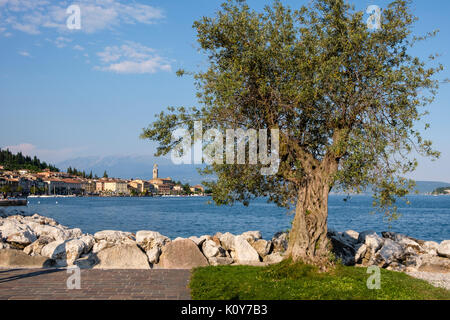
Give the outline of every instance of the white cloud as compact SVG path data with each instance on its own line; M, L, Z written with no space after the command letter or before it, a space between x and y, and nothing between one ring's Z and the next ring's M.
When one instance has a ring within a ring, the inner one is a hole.
M161 71L171 71L171 66L168 60L156 54L155 50L153 49L134 42L128 42L120 46L108 46L101 52L97 53L102 65L95 68L96 70L107 71L126 74L146 74L144 73L152 74Z
M31 54L29 52L25 51L19 51L18 54L25 57L31 57Z
M137 23L152 24L164 17L163 10L144 4L122 0L79 0L75 2L69 1L61 1L56 4L54 2L43 0L0 0L0 12L3 16L0 22L0 27L5 27L31 34L39 34L43 28L53 28L63 32L70 32L66 26L66 21L69 15L66 13L66 9L73 4L79 5L81 10L81 32L92 33L108 29L113 29L123 24L133 24Z
M75 45L73 48L74 50L83 51L84 51L84 47L83 47L79 45Z

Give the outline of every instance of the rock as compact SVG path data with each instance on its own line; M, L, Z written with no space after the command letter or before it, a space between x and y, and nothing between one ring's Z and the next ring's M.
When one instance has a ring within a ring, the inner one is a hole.
M256 241L251 244L252 246L257 252L261 258L263 258L269 254L271 250L272 246L272 243L273 242L262 239Z
M32 233L32 230L26 225L20 222L22 221L12 217L8 218L3 220L1 225L0 226L0 232L2 236L3 239L7 239L9 237L13 235L19 234L22 232L27 231L31 233Z
M236 254L235 259L237 263L242 264L246 264L256 262L260 262L259 256L257 252L248 242L244 236L240 235L235 237L234 246L235 244L235 250L234 250Z
M82 232L79 228L69 229L59 225L55 226L47 225L43 225L36 222L29 222L28 224L33 231L38 237L45 236L53 238L56 241L62 241L77 238L82 236Z
M55 266L55 261L42 256L37 255L33 256L30 256L23 252L19 250L9 249L2 249L0 252L0 267L9 268L49 268Z
M11 246L7 243L1 242L0 240L0 249L11 249Z
M383 244L383 238L382 238L374 231L364 231L359 234L358 241L359 243L363 243L374 252L376 252Z
M80 239L85 245L83 252L85 254L89 253L92 249L95 243L95 239L93 236L89 235L85 235L80 238Z
M161 253L161 250L159 246L154 246L153 248L147 251L146 250L146 254L150 263L153 265L153 264L157 264L159 262L159 258Z
M48 244L42 248L41 253L42 255L55 260L59 260L58 262L61 266L68 265L72 265L75 260L79 258L84 251L86 246L82 240L76 239L61 241L55 241Z
M133 233L120 231L110 230L104 230L98 232L94 234L94 237L96 241L105 240L109 242L117 243L128 242L130 242L126 240L130 240L134 241L135 240L132 234Z
M165 245L171 241L168 237L162 235L158 232L154 231L138 231L136 234L136 241L139 246L145 250L143 251L148 251L156 246L160 247L161 248Z
M425 241L422 246L422 247L426 254L437 255L437 253L439 245L437 242L431 241Z
M221 247L221 243L219 237L221 234L219 236L215 235L211 238L211 242L212 241L219 247Z
M409 248L406 251L406 252L405 256L403 260L403 264L407 269L409 271L417 271L420 267L422 264L422 256L420 255L415 254L415 252L408 251L413 249ZM405 270L400 270L403 271Z
M402 238L397 242L405 249L408 248L414 249L413 250L418 253L424 252L424 249L415 241L410 238L406 237Z
M400 272L402 272L406 271L407 267L404 265L400 263L396 262L393 262L388 266L385 268L388 270Z
M29 255L41 255L42 248L44 247L51 242L53 242L53 238L52 238L45 236L40 236L36 241L24 248L23 252Z
M256 241L262 238L261 232L259 231L248 231L243 233L242 233L241 237L242 236L251 244Z
M332 251L337 259L341 260L342 263L347 266L355 264L355 256L356 252L355 245L356 241L352 238L348 236L341 233L330 230L327 234L328 238L332 241L330 241L332 247Z
M358 242L359 234L358 232L352 230L348 230L344 232L345 235L352 239L354 239L355 242Z
M213 266L225 265L229 265L233 263L234 261L232 258L228 257L210 257L212 258L208 258L209 264Z
M116 243L105 241L107 240L101 240L97 242L96 242L93 247L92 250L93 253L97 253L105 249L113 247L115 244Z
M230 250L230 251L234 250L235 246L235 236L232 234L228 232L226 233L221 235L219 238L220 241L222 246L225 250Z
M440 243L438 249L437 247L437 252L439 256L443 257L450 258L450 240L445 240Z
M288 246L288 241L289 237L287 232L277 232L272 239L273 248L273 252L284 252L287 250Z
M384 241L382 248L377 252L375 259L378 265L382 267L385 267L393 262L399 262L396 260L400 260L404 255L404 252L402 248L399 244L388 238L387 237Z
M425 254L426 255L421 255L421 259L422 261L420 266L418 270L421 271L425 272L446 273L450 273L450 259L445 258L437 256Z
M200 247L206 239L206 236L199 237L201 238L194 236L192 236L187 239L189 239L193 241L195 241L193 242L197 244L196 245Z
M35 234L27 230L22 230L24 231L20 231L17 233L12 234L8 236L7 241L8 242L14 246L18 247L19 248L23 248L37 240L37 238Z
M225 257L226 255L225 250L221 247L217 245L217 243L212 240L207 240L203 242L202 247L202 251L206 258L219 257Z
M159 260L158 268L173 269L190 269L195 267L208 266L208 261L206 258L201 252L197 245L191 240L187 239L182 240L174 241L168 244L164 247L161 255Z
M264 257L263 261L269 264L276 264L281 262L284 258L282 254L283 253L277 252L270 254L265 257Z
M355 263L362 263L362 260L366 253L367 249L367 245L363 244L361 244L357 249L354 260L355 260Z
M90 269L94 267L98 262L97 256L95 254L91 253L87 254L85 254L73 262L74 263L72 264L77 266L81 269Z
M112 247L104 249L97 253L96 256L98 263L93 267L96 269L150 269L147 255L141 251L137 245L129 243L122 244L118 244Z

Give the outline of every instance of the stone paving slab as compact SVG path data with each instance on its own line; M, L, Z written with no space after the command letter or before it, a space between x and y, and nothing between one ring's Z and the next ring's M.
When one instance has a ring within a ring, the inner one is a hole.
M0 300L104 300L127 300L131 299L146 300L190 300L190 292L188 286L190 275L190 270L166 270L162 269L148 270L112 270L82 269L80 275L80 289L67 289L67 280L75 274L64 269L0 269Z

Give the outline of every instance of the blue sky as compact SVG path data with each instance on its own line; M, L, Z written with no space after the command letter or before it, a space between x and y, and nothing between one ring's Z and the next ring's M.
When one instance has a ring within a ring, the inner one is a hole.
M108 0L52 1L48 0L0 0L0 146L38 156L53 163L77 157L116 155L144 155L154 153L155 144L139 139L140 131L154 119L154 115L169 106L196 105L195 92L192 79L176 77L175 73L178 68L193 70L206 65L206 60L198 51L192 23L204 15L212 16L222 1L208 0L130 1ZM438 162L423 161L413 177L419 180L431 180L450 181L450 149L448 129L450 118L448 111L449 85L443 85L427 119L433 125L425 134L443 154ZM436 52L442 54L441 62L450 69L450 22L447 16L450 9L450 2L445 0L422 1L418 0L414 2L414 12L420 19L415 30L420 34L436 29L442 31L436 38L420 45L414 52L423 57ZM66 26L66 10L73 3L81 7L81 30L69 30ZM373 3L383 8L389 1L355 1L357 8L362 10ZM258 9L270 1L248 1L251 7ZM282 1L296 8L308 1ZM448 79L450 72L446 70L441 76Z

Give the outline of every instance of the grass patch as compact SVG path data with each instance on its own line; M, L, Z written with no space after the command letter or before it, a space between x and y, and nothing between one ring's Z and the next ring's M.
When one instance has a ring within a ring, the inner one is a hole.
M346 300L350 299L361 300L408 300L412 299L423 300L450 300L450 291L432 286L425 281L413 278L405 274L381 269L381 290L368 290L366 283L371 274L366 273L368 269L357 267L349 267L338 265L329 272L321 273L313 266L292 262L288 260L278 264L266 267L234 266L203 267L194 269L190 283L191 294L193 299L198 300Z

